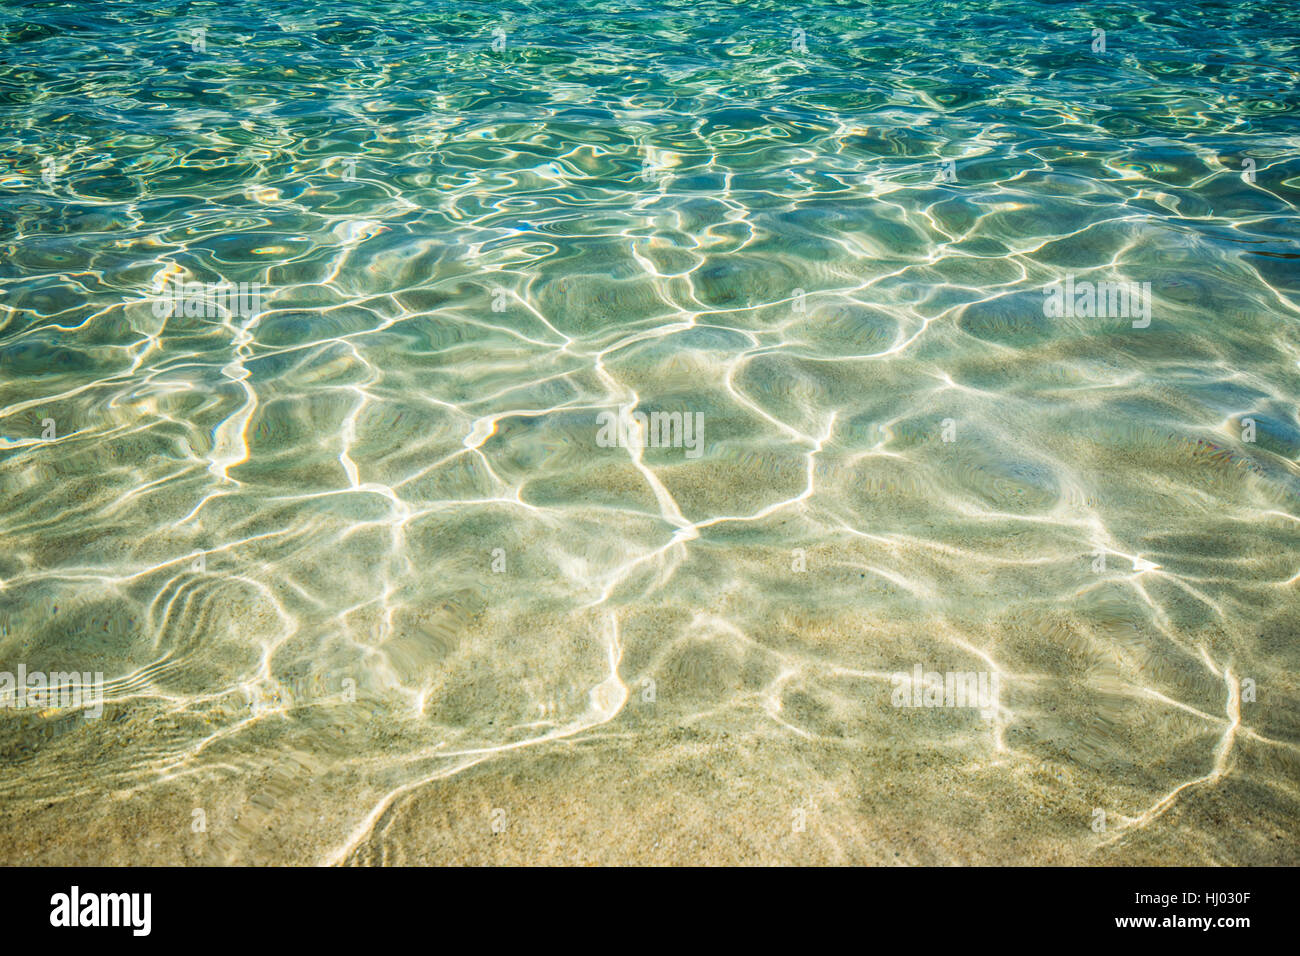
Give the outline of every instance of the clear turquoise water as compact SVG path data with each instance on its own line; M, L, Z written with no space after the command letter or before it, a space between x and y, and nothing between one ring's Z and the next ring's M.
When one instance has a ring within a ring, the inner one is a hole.
M0 711L6 861L59 861L1296 862L1300 548L1299 6L1261 3L449 3L2 3L0 20L0 668L104 673L104 718L57 706ZM916 667L998 675L995 711L893 707L891 679ZM1065 281L1146 287L1149 316L1048 314L1044 289ZM698 415L697 446L603 441L600 414ZM166 307L175 285L257 284L255 306L228 314ZM89 850L77 834L93 824L116 838Z

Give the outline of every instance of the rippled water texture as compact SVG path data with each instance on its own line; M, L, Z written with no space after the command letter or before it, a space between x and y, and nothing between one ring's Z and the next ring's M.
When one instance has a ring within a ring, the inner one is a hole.
M1300 862L1300 554L1299 6L1285 3L811 2L130 2L0 5L0 670L104 674L102 717L59 701L0 710L0 857L4 862L403 863L435 862L1292 863ZM898 679L915 670L991 678L992 706L897 706ZM1135 282L1134 315L1050 311L1045 287ZM171 310L177 286L260 286L248 308ZM699 430L655 448L631 413L683 413ZM633 422L621 443L602 412Z

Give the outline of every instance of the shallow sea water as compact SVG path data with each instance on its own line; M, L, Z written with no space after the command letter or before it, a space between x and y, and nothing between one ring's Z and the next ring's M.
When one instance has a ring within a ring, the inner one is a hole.
M3 3L0 22L0 670L103 673L103 716L55 703L0 709L0 861L68 863L1296 863L1300 799L1300 216L1300 6L1268 3L826 2L222 2ZM1050 314L1045 288L1063 283L1138 283L1147 314ZM899 678L917 669L987 678L988 706L899 706ZM612 445L601 415L684 414L698 428L661 444L634 426ZM257 284L250 308L207 309L218 283Z

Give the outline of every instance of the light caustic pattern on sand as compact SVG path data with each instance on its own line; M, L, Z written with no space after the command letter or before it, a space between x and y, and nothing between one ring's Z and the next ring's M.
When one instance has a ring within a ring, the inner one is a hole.
M106 716L12 710L0 717L9 859L253 862L387 862L491 859L488 812L509 798L572 830L558 850L533 820L520 859L626 861L665 841L664 860L1295 862L1300 537L1300 285L1296 268L1295 13L1248 2L1212 13L1116 3L1087 22L1051 5L989 3L934 5L621 4L564 7L351 3L346 13L247 2L180 18L116 3L78 14L95 29L91 47L57 7L5 27L10 114L0 192L5 254L0 269L0 666L104 672ZM891 676L914 667L998 675L993 711L892 707ZM1045 314L1043 287L1063 280L1151 283L1153 320ZM699 414L703 450L598 442L601 412ZM262 297L247 314L165 315L154 305L176 283L258 283ZM88 852L76 834L93 825L120 837Z

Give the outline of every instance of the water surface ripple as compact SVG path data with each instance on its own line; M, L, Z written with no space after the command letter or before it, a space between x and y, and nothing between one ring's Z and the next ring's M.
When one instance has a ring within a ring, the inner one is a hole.
M389 863L447 862L1296 863L1300 769L1300 244L1300 6L1258 2L685 2L41 2L0 3L0 670L103 672L103 717L61 705L0 710L0 813L4 862ZM897 678L917 668L994 677L990 708L897 706ZM1145 290L1148 315L1047 307L1054 283ZM603 441L604 415L687 414L695 442ZM249 309L185 308L221 283L261 289Z

